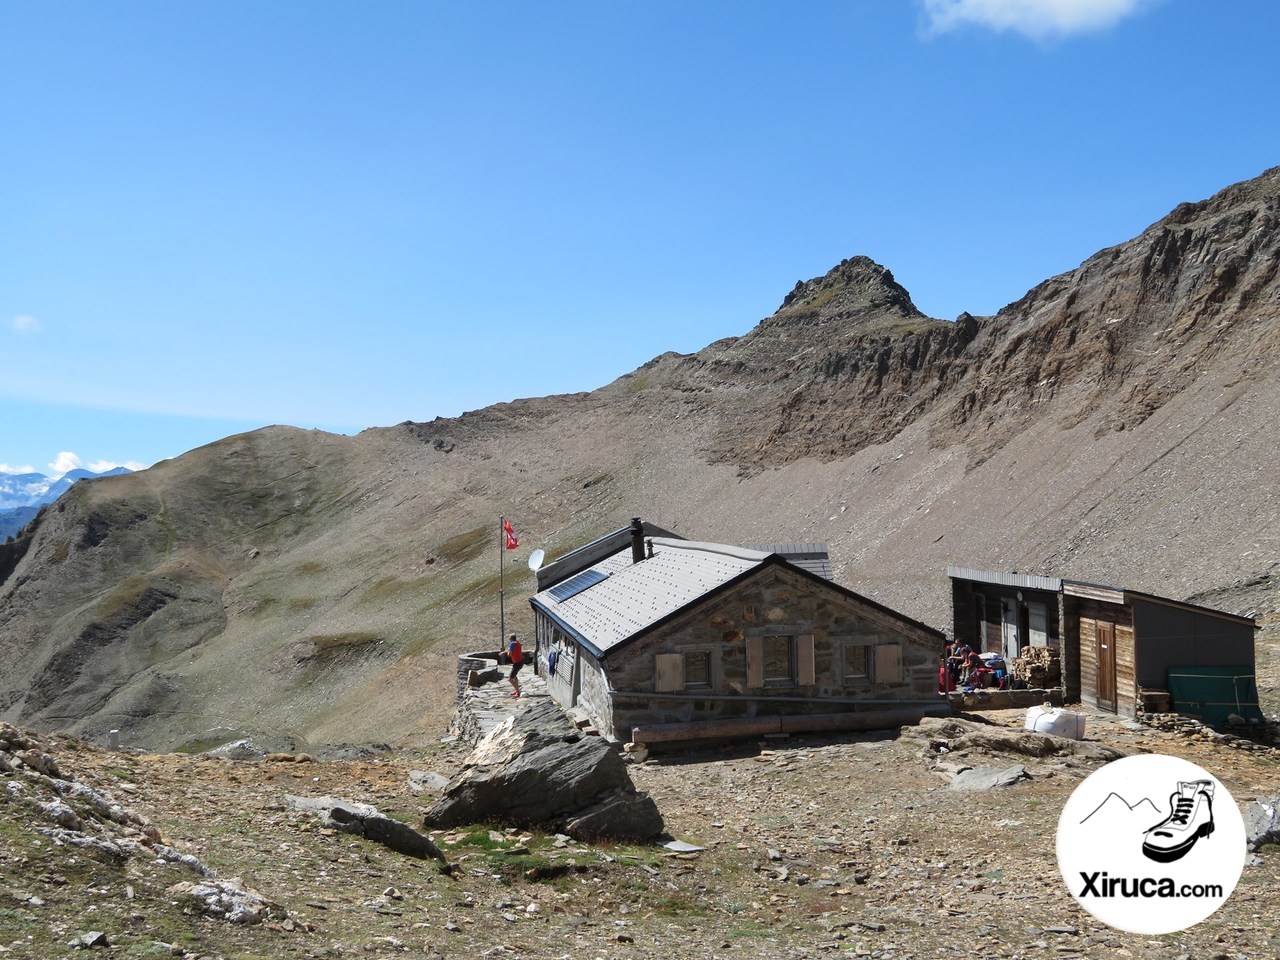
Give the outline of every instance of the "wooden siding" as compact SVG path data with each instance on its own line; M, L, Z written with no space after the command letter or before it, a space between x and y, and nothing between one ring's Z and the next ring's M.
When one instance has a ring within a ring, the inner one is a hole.
M1017 586L996 582L975 581L952 578L953 638L967 643L979 652L1003 652L1003 624L1002 601L1011 601L1019 611L1018 620L1020 625L1024 618L1021 611L1026 610L1027 630L1019 626L1021 645L1025 647L1034 645L1061 648L1061 608L1057 592L1044 591L1028 586ZM1032 604L1039 604L1044 610L1043 633L1034 639L1031 635L1029 609ZM1050 582L1049 578L1013 577L1017 579ZM1017 595L1023 593L1023 600L1018 602Z
M1100 704L1098 686L1099 664L1097 656L1097 622L1102 621L1114 624L1116 714L1125 716L1136 717L1138 698L1136 675L1136 651L1132 609L1127 606L1076 596L1072 603L1073 615L1070 619L1075 623L1078 640L1080 697L1081 702L1096 708L1107 709L1106 704Z
M1124 603L1124 591L1117 588L1091 584L1068 581L1064 581L1062 590L1065 595L1077 597L1083 600L1093 600L1099 602L1119 605Z

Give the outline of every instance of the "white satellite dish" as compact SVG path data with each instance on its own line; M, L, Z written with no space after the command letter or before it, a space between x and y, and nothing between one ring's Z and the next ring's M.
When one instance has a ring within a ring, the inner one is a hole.
M545 552L541 547L532 552L528 560L529 569L534 572L538 571L543 564L545 557Z

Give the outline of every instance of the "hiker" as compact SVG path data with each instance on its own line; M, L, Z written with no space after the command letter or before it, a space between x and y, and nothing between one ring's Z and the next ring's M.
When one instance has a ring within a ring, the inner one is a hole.
M507 649L511 664L511 668L508 680L514 689L510 697L519 698L520 694L520 688L517 675L523 665L523 656L522 647L516 634L512 633L509 638Z

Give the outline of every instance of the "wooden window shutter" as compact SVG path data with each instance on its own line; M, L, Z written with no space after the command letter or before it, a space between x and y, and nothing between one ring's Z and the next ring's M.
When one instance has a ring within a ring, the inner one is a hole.
M763 637L748 637L746 643L747 677L747 684L749 688L763 688L764 682Z
M874 683L902 683L903 675L901 657L901 648L899 644L883 644L875 646L874 661Z
M682 690L684 685L683 668L683 656L678 653L661 653L655 655L655 692L676 692Z
M799 686L812 685L816 683L815 666L814 635L801 635L796 638L796 681Z

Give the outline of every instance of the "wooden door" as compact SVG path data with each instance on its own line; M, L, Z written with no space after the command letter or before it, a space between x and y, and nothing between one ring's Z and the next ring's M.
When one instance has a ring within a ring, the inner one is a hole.
M1016 601L1006 598L1001 600L1002 612L1002 655L1007 665L1020 655L1020 646L1018 626L1018 611Z
M1095 626L1097 674L1097 707L1115 712L1117 708L1116 697L1116 672L1115 623L1097 621Z

